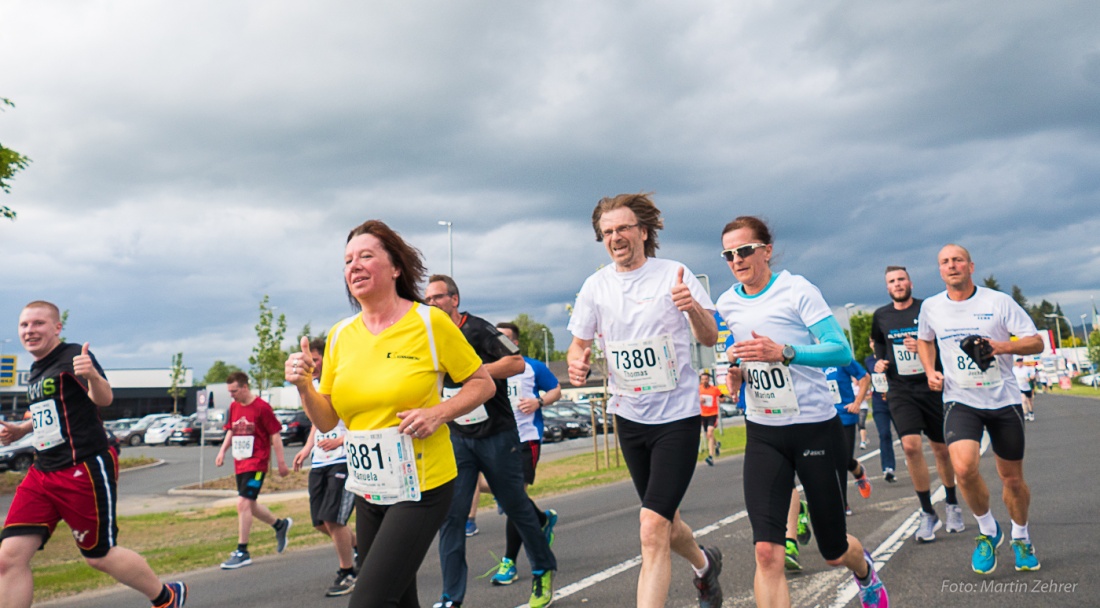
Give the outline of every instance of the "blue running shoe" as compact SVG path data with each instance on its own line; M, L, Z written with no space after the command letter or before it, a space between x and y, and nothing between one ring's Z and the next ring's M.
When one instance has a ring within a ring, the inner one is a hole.
M889 599L886 589L878 576L873 563L873 559L867 551L864 551L866 564L868 564L870 581L865 587L853 573L853 576L859 589L859 593L861 604L863 608L889 608Z
M492 585L497 586L510 585L518 579L518 574L514 561L504 556L497 571L491 579Z
M1015 555L1015 567L1016 571L1025 572L1036 571L1040 569L1040 564L1035 554L1031 543L1020 540L1012 540L1011 545Z
M993 537L981 534L976 538L977 544L972 556L972 568L974 572L981 574L989 574L995 571L997 564L996 549L1002 544L1004 539L1002 531L998 523L996 533Z
M550 509L544 512L548 520L542 528L548 542L548 546L552 547L555 537L554 532L554 528L558 520L558 515L555 509Z
M164 584L170 590L170 599L164 604L155 605L153 608L181 608L185 605L188 589L187 585L181 581L175 581Z
M479 529L474 519L468 519L466 523L465 530L465 536L471 537L479 533Z

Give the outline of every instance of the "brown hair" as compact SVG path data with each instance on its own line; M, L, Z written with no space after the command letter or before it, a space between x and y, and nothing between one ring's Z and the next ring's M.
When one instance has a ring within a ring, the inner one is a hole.
M249 387L249 377L244 371L236 371L229 374L226 379L226 384L235 384L246 387Z
M513 332L517 340L519 340L521 335L520 329L515 323L509 322L500 322L496 324L496 328L501 329L507 329Z
M325 346L326 342L324 338L319 337L310 340L309 345L310 350L316 352L324 354Z
M603 236L599 224L603 214L618 208L627 208L634 212L640 228L646 229L646 239L644 245L644 253L647 258L655 257L656 251L659 247L657 231L663 228L663 222L660 211L650 199L650 193L640 193L636 194L621 194L614 197L605 197L598 202L592 214L592 222L597 242L603 242Z
M752 231L756 239L763 244L773 244L773 237L766 223L758 217L752 216L739 216L725 226L722 231L722 235L739 229L746 228Z
M423 303L418 287L426 272L420 251L410 245L396 232L380 220L368 220L350 231L346 243L359 235L369 234L377 238L390 257L391 263L397 268L399 273L395 280L397 296L408 300ZM345 286L348 297L354 308L358 310L361 306L351 295L349 287Z
M908 272L906 267L898 265L888 265L885 270L885 275L895 271L902 271L906 273L908 277Z
M456 283L450 276L441 274L434 274L429 277L428 283L439 282L443 282L447 287L447 294L458 298L461 303L461 297Z
M54 304L50 302L42 300L37 300L29 303L24 306L24 309L35 308L44 308L50 311L55 319L60 322L61 316L59 308Z

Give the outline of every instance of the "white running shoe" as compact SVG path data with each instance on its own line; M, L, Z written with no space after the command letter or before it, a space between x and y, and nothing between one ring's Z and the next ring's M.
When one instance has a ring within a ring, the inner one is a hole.
M948 504L946 507L946 531L949 533L959 533L965 530L965 525L962 513L961 506L957 504L952 505Z
M942 527L942 523L938 516L921 511L920 516L920 521L918 529L914 536L919 541L924 543L933 542L935 539L935 532Z

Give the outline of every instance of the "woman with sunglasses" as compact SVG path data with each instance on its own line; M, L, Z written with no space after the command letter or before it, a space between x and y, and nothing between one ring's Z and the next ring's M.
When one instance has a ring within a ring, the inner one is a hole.
M289 355L284 377L298 388L305 411L319 431L328 432L342 420L347 428L348 478L345 488L356 495L357 545L361 554L359 572L349 607L419 607L415 575L450 507L457 467L446 422L473 410L494 394L496 386L457 326L440 309L424 304L417 287L426 274L419 252L381 221L371 219L349 232L343 261L347 294L358 313L334 325L328 333L319 388L312 384L313 363L307 338L302 337L301 352ZM441 402L440 391L444 372L463 384L457 395Z
M783 270L776 274L769 266L773 250L772 235L766 224L756 217L742 215L725 226L722 233L723 255L738 283L722 295L715 305L736 340L727 352L730 362L738 364L746 383L746 447L744 461L744 493L755 545L756 571L753 585L758 606L790 606L790 597L784 572L787 518L795 472L801 481L821 554L831 566L846 566L856 578L863 607L885 608L889 605L887 593L874 569L872 560L858 539L846 532L842 473L846 459L842 430L823 369L845 365L853 359L843 332L817 288L806 279Z

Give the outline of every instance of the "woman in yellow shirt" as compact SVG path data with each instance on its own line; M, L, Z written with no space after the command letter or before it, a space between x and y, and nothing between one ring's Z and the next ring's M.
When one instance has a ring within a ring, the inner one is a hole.
M301 352L290 355L286 363L286 379L298 388L306 414L321 432L328 432L342 419L349 430L347 442L349 476L346 488L356 494L357 544L362 556L350 607L419 606L415 575L448 510L457 471L446 422L473 410L494 394L495 386L475 352L445 313L424 304L417 287L426 274L419 252L381 221L370 220L350 231L346 244L344 272L348 296L361 312L334 325L328 335L320 384L316 389L311 382L313 367L305 337ZM457 395L445 401L439 399L443 372L464 385Z

